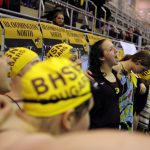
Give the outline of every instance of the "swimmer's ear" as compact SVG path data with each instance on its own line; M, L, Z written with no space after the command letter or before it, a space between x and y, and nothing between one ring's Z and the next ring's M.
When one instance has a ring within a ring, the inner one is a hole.
M76 119L74 113L74 109L72 109L68 111L63 114L62 114L61 118L61 122L62 128L66 130L67 131L71 131L73 128L76 121Z

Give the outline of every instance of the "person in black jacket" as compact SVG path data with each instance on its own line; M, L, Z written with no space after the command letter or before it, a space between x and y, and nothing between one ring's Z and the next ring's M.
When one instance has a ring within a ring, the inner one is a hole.
M20 12L20 0L11 0L10 3L10 10L17 12Z
M102 7L106 10L106 20L104 21L108 21L111 15L111 14L110 10L106 7L104 5L107 1L111 1L109 0L92 0L93 3L94 1L94 3L97 7L97 11L96 16L98 19L102 19L100 18L104 19L105 17L104 18L105 14L103 10ZM97 21L96 22L96 26L97 28L101 28L104 24L103 22ZM95 15L95 9L93 5L90 5L89 8L91 12Z
M81 0L67 0L68 3L78 8L82 8L81 9L83 8L81 4ZM72 20L73 18L72 22L72 26L76 27L76 23L78 20L78 14L80 14L76 11L73 11L73 16Z
M90 129L103 128L119 128L120 117L119 106L120 83L116 76L116 72L112 70L112 67L118 63L117 53L117 49L114 46L111 41L104 39L95 43L91 48L91 50L89 56L89 69L91 72L94 79L93 83L92 84L92 90L94 101L94 106L91 111L90 114L90 120L91 118L90 125Z

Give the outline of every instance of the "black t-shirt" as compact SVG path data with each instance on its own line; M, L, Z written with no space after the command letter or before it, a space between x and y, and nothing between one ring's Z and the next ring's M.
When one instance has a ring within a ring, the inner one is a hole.
M98 76L100 77L94 77L96 82L92 83L92 90L94 101L94 106L91 111L90 114L90 129L103 128L118 128L119 126L120 120L119 101L119 94L120 86L118 78L116 83L111 83L102 76ZM113 74L116 76L116 73Z
M139 81L137 83L137 87L134 94L134 114L136 111L137 114L141 114L140 113L144 108L146 104L147 98L148 96L149 86L146 86L146 92L144 94L140 94L140 83L143 83L139 80L141 79L136 80Z

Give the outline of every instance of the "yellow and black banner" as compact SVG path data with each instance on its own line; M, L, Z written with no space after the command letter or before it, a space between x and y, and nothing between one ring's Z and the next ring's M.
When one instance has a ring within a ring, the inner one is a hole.
M87 62L87 58L83 58L83 56L87 55L88 48L87 45L88 45L86 39L85 35L84 34L84 33L77 31L71 30L67 30L68 37L69 41L69 44L73 46L77 51L78 55L78 59L79 57L82 61L82 64L86 62Z
M123 49L119 49L118 52L118 59L120 60L124 57L124 53Z
M66 42L67 44L68 38L67 33L65 28L60 27L49 23L46 23L42 22L41 24L40 22L41 31L42 29L43 38L43 42L45 46L45 49L46 51L50 49L49 47L59 43Z
M72 30L67 30L68 40L69 38L69 44L70 44L76 47L80 46L85 47L85 46L87 43L86 39L85 38L84 33Z
M150 69L140 74L138 74L139 77L146 80L150 80Z
M1 18L0 20L5 32L5 44L7 48L16 47L28 47L37 52L38 53L40 53L40 49L42 49L42 35L40 29L38 25L38 22L27 20L23 20L11 18Z
M0 49L1 51L2 41L2 29L0 25Z
M62 41L63 42L67 40L68 39L66 31L66 29L49 23L40 23L40 26L42 30L43 38L51 39L58 40Z
M108 39L108 38L95 35L91 34L87 34L88 40L90 45L92 45L96 42L103 39Z

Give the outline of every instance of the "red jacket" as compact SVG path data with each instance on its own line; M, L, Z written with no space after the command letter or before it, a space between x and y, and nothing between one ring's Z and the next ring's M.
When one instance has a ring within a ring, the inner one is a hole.
M0 0L0 8L2 8L4 1L6 5L7 10L8 9L10 8L10 0Z

